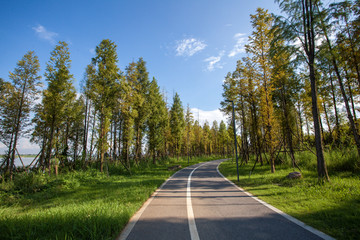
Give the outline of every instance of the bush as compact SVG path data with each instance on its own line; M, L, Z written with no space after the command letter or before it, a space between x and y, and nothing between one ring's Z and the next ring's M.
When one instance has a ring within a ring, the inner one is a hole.
M44 188L46 183L47 183L47 180L44 174L40 174L23 172L22 173L16 174L15 173L13 182L14 186L14 190L23 193L32 193L40 191Z
M305 152L298 152L295 154L295 158L299 166L302 168L310 170L316 170L317 164L316 156L312 153L308 151L303 151Z
M335 150L334 150L327 152L325 156L327 160L328 165L328 169L329 171L340 172L349 171L354 172L359 171L358 162L358 154L356 148L347 148L349 149Z

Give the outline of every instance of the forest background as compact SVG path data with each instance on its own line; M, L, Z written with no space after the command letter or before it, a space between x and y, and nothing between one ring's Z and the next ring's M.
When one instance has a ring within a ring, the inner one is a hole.
M332 234L341 238L355 236L358 230L354 227L359 215L359 194L360 146L358 108L360 81L359 59L360 1L338 1L325 5L320 1L303 0L295 1L285 0L277 2L284 15L271 14L261 7L249 16L253 30L245 46L246 57L237 61L236 69L226 75L223 85L223 98L221 110L228 116L228 124L223 121L201 124L195 120L189 106L185 109L178 93L174 93L171 105L161 91L155 78L150 79L144 58L130 62L123 71L118 67L117 45L112 41L104 38L95 49L95 55L86 68L79 95L74 89L70 53L67 42L60 41L53 49L45 71L46 88L41 87L38 58L32 50L26 53L9 76L10 81L1 79L0 120L1 142L8 148L1 162L1 176L4 188L4 199L44 190L43 186L67 186L43 175L55 175L91 171L97 169L108 176L115 172L123 176L131 175L144 167L164 167L171 162L191 161L203 157L228 157L234 154L234 136L231 121L236 120L239 159L245 177L241 183L245 186L252 187L257 184L250 180L252 174L262 182L265 178L255 175L265 169L272 187L276 188L297 186L317 190L332 186L327 200L312 211L320 212L328 202L340 193L348 193L332 203L331 210L314 216L316 221L330 215L335 217L330 224L318 224L326 231L332 232L325 225L333 227L339 224L339 212L346 215L347 228L336 228ZM33 163L35 167L15 167L14 162L18 154L17 148L18 141L21 136L28 136L42 148ZM289 182L275 173L278 168L283 173L290 170L301 172L305 177L297 182ZM229 163L223 169L231 177L234 172L233 166ZM235 119L232 119L232 106L226 99L235 103ZM315 199L304 199L306 209L312 208L307 205ZM37 179L46 179L38 185ZM19 186L28 183L25 190ZM307 216L298 216L306 220Z

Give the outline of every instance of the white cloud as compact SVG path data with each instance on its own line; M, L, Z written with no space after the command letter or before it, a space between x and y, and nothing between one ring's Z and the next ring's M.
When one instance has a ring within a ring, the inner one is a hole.
M207 57L204 61L208 63L207 68L208 71L212 71L216 68L222 69L220 68L224 67L220 64L220 61L224 54L224 51L221 51L218 56L212 56L208 58Z
M228 55L228 57L233 57L239 54L239 53L243 53L245 52L245 48L244 46L247 40L247 39L245 36L247 35L242 33L238 33L234 35L234 39L236 40L236 43L233 48Z
M218 109L210 111L207 111L196 108L191 108L191 112L193 113L194 120L199 120L200 125L202 125L206 122L207 120L211 128L213 121L217 120L218 124L223 120L226 124L227 120L227 119L225 115Z
M95 55L96 51L95 53L95 48L91 48L90 50L89 48L89 52L93 55Z
M59 35L57 33L48 31L44 26L40 25L36 26L38 27L34 27L32 28L40 38L48 41L52 44L55 44L56 42L55 38Z
M198 40L194 38L187 38L189 39L185 39L178 41L177 40L176 51L176 55L179 56L187 56L189 57L200 51L201 51L207 47L207 46L204 41Z

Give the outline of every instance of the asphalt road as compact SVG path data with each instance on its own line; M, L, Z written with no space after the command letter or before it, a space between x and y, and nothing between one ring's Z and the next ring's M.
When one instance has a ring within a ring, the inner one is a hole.
M217 160L188 167L174 174L144 205L131 220L118 239L150 239L183 240L188 239L195 240L200 239L204 240L254 239L327 239L332 239L324 234L313 229L254 198L232 184L217 171L217 167L222 160Z

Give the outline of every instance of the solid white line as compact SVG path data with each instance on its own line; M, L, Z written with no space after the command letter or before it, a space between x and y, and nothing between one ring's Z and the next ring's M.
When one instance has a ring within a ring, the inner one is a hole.
M126 240L129 235L137 222L147 207L152 201L156 196L158 193L168 182L170 180L177 174L183 170L187 169L185 168L175 173L162 184L151 196L136 213L131 218L126 226L120 234L116 240Z
M224 176L223 176L219 170L219 165L223 162L220 162L217 166L217 170L218 174L236 188L242 192L243 192L265 206L279 214L287 219L292 222L305 229L322 238L326 240L335 240L335 239L320 231L314 228L309 226L295 218L287 214L267 203L252 195L251 193L247 192L243 189L235 184Z
M191 240L198 240L200 239L198 233L195 221L192 204L191 195L191 179L192 175L195 171L197 169L201 166L205 165L203 164L193 169L191 173L189 175L187 183L187 199L186 197L187 207L188 223L190 232Z

